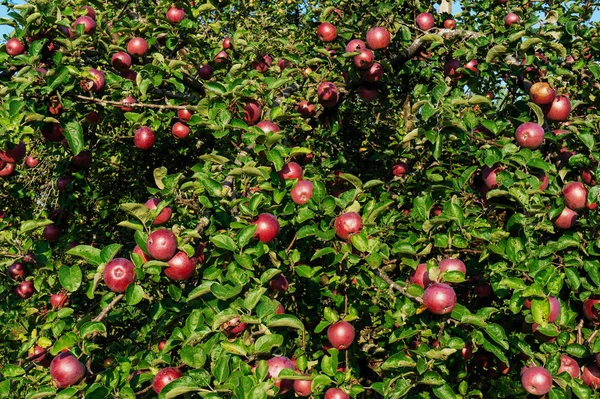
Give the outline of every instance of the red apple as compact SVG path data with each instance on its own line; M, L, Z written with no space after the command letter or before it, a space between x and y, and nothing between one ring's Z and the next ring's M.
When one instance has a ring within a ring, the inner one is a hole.
M153 225L160 225L166 223L170 218L172 214L172 209L169 207L165 207L157 217L153 221ZM152 210L156 209L158 205L161 201L159 198L152 198L146 201L145 205L148 209Z
M138 255L142 258L142 264L154 259L151 256L142 251L142 249L138 246L136 245L134 248L133 253L134 253Z
M159 371L154 378L152 384L154 390L158 395L163 389L163 388L171 382L182 377L183 373L177 368L172 367L168 367Z
M358 39L352 39L351 41L347 43L345 50L347 53L356 52L367 47L366 46L365 44L362 40Z
M336 388L330 388L325 392L324 399L350 399L349 395L340 389Z
M378 63L374 63L368 70L363 71L362 75L364 80L370 83L375 83L380 81L383 76L384 72L382 65Z
M16 288L16 293L19 297L23 299L27 299L29 298L34 294L35 290L34 286L32 281L23 281L18 284Z
M26 147L25 143L21 140L18 144L9 143L5 150L0 150L0 160L9 163L18 163L25 157L26 151Z
M302 115L304 117L311 117L315 115L316 113L316 109L315 105L305 100L301 101L300 101L296 107L296 111Z
M429 278L427 268L427 263L420 263L417 267L412 273L409 279L411 284L416 284L424 288L425 288L433 282Z
M67 191L69 184L71 184L73 180L74 179L70 176L66 175L64 176L60 176L57 180L57 190L61 192L63 192Z
M476 74L480 73L479 72L478 67L477 69L478 61L475 59L469 61L463 66L466 70L467 69Z
M289 61L284 59L280 59L277 64L277 65L280 69L282 71L289 67L291 67L294 65Z
M43 238L49 242L53 242L58 241L62 232L60 228L54 224L46 225L43 231Z
M334 226L337 236L346 241L350 241L352 235L360 233L362 229L362 218L358 213L354 212L348 212L339 216L335 219Z
M95 92L99 92L104 88L105 82L105 78L103 72L95 69L91 69L88 71L92 79L84 84L85 89Z
M443 283L435 283L428 286L425 290L423 296L423 303L431 313L439 315L450 313L455 307L457 300L456 294L454 290L450 285Z
M259 56L256 61L252 62L252 64L253 68L262 73L266 72L270 67L272 64L272 59L268 54L264 54Z
M95 30L97 25L95 20L89 16L85 15L78 18L74 21L73 26L73 30L75 31L78 25L82 24L83 26L84 24L84 32L87 34L91 33Z
M415 22L419 28L420 29L424 31L426 31L432 28L435 24L435 22L433 17L430 13L424 12L425 13L421 13L415 18Z
M279 393L282 394L292 389L293 385L293 380L278 380L277 378L282 370L285 369L297 370L293 363L289 358L282 356L276 356L266 361L268 368L268 374L269 378L274 378L274 383L279 389Z
M213 68L208 64L204 65L198 70L198 75L201 79L206 80L210 79L212 75L213 71Z
M461 351L461 356L466 360L470 359L473 355L473 349L472 345L465 345Z
M592 389L596 389L600 388L600 367L596 364L592 364L583 368L583 376L582 374L583 383Z
M543 367L538 366L534 366L527 369L522 373L521 378L521 382L523 387L528 393L539 396L544 395L549 392L552 386L552 377L550 373Z
M497 179L496 174L501 170L501 166L498 164L494 164L490 169L487 165L483 167L481 174L482 179L486 187L490 189L494 189L498 187Z
M568 356L563 354L561 357L561 364L557 372L558 375L563 372L567 372L572 378L581 378L581 372L580 367L576 360Z
M38 165L39 161L38 159L30 155L28 157L27 155L25 162L26 166L30 168L34 168Z
M166 13L166 17L171 23L175 23L176 24L182 21L185 17L185 12L183 9L175 7L176 6L171 6Z
M457 69L462 67L463 66L461 62L459 60L455 59L447 59L444 65L444 75L455 79L460 79L463 75L457 71Z
M88 6L82 6L81 9L86 11L86 15L95 20L96 16L95 11L92 7Z
M226 50L232 48L232 39L228 37L229 38L225 38L222 43L222 48Z
M133 82L136 82L137 77L137 73L135 71L131 70L124 70L120 72L120 76Z
M5 161L0 161L0 177L7 177L11 176L14 171L15 167L15 163L5 163Z
M264 120L260 122L255 125L262 130L265 134L273 133L277 133L280 129L279 129L278 125L271 121L265 120Z
M24 46L20 39L16 38L10 38L6 43L6 52L8 55L15 56L23 54L25 50Z
M547 188L549 183L548 177L546 174L542 174L540 175L536 175L537 179L541 182L540 190L543 191Z
M174 255L177 249L177 241L176 237L171 230L165 229L159 229L149 234L146 245L147 245L147 250L150 256L157 260L166 261L170 260Z
M90 151L84 150L82 151L81 151L76 155L72 158L72 162L73 166L79 170L83 170L87 169L91 166L92 162L92 154Z
M47 141L56 142L62 141L64 138L62 131L62 127L57 123L50 123L44 125L41 130L42 135Z
M62 352L53 359L50 366L50 375L55 386L62 389L77 384L82 379L85 374L85 367L78 359L68 352Z
M111 58L111 63L114 68L120 71L124 71L129 69L132 65L132 61L131 57L128 53L124 52L121 51L114 54Z
M281 180L288 179L302 179L303 172L302 168L298 163L294 162L290 162L285 164L279 172L279 176Z
M194 112L190 110L186 109L179 109L177 112L177 116L181 122L188 123L191 118Z
M132 104L136 103L136 101L133 97L129 96L126 96L121 102L124 104ZM123 106L119 108L124 112L132 112L134 109L134 107L128 106Z
M517 143L520 147L532 149L536 149L543 143L544 139L544 130L541 126L536 123L532 122L525 122L516 129L515 136Z
M26 273L26 269L24 265L20 262L16 262L7 267L7 273L10 278L14 280L22 279L25 278Z
M134 143L136 147L142 150L147 150L151 148L155 144L156 140L155 134L149 127L143 126L135 131L134 138Z
M317 30L317 34L320 40L324 42L333 42L337 37L337 30L335 26L330 23L326 22L322 22L318 27Z
M317 89L317 93L319 98L319 102L325 107L334 107L337 103L339 99L339 93L336 86L331 82L326 81L319 84Z
M390 43L391 37L389 32L385 28L381 27L375 27L370 29L367 33L366 37L366 41L369 48L373 50L378 50L387 48Z
M64 293L60 292L56 294L51 294L50 299L50 303L53 309L59 309L63 308L68 301L67 295Z
M403 176L407 173L408 173L408 165L404 162L399 162L395 164L394 164L392 168L392 172L394 176L402 177Z
M377 89L366 87L361 85L358 89L358 94L360 98L366 102L370 102L374 101L377 97L378 93Z
M551 88L549 84L545 82L537 82L531 86L529 94L531 101L538 105L543 105L547 104L552 103L555 98L555 90Z
M561 213L553 222L555 226L561 229L568 229L574 226L576 222L577 218L577 212L565 206Z
M587 299L583 302L583 313L586 318L594 322L600 321L600 310L596 309L595 306L596 304L600 303L600 297L593 296Z
M294 391L298 396L302 397L306 397L311 395L312 393L312 380L295 380L293 384L293 387Z
M578 210L582 209L586 207L587 201L588 191L582 183L578 182L570 182L563 187L562 192L565 199L565 203L567 207L573 210Z
M226 322L221 325L222 332L229 338L235 338L241 335L246 328L248 323L240 322L240 317L236 317Z
M553 101L549 104L543 107L543 109L545 116L548 121L566 121L570 115L571 109L571 105L570 100L565 95L560 95L555 97Z
M455 19L450 18L445 20L444 19L443 26L446 29L454 29L456 26L457 24Z
M285 314L285 309L281 303L280 304L279 302L278 307L276 311L276 314Z
M43 348L37 345L33 346L32 346L28 352L30 361L32 358L34 363L38 363L42 361L46 358L46 349Z
M264 243L269 243L276 237L280 230L280 225L276 217L269 213L261 213L252 224L257 224L257 228L254 237L260 239L258 240Z
M185 124L181 122L176 122L172 127L172 134L176 137L180 139L184 139L188 136L190 132L190 128Z
M374 55L372 51L368 49L362 49L358 51L361 52L353 58L354 65L359 69L366 70L372 66L374 62Z
M508 27L512 25L512 24L519 23L520 19L520 18L517 14L510 12L505 16L505 25Z
M306 180L300 180L294 187L291 191L291 195L292 199L296 204L301 205L305 204L312 198L313 190L313 185L310 181Z
M226 52L223 50L222 49L214 58L214 62L218 64L224 63L227 59L228 61L228 56Z
M165 275L172 280L177 281L181 281L186 280L192 276L195 270L196 265L195 258L189 258L185 251L180 251L173 256L168 262L169 267L164 269Z
M587 185L594 186L597 184L595 180L591 170L589 169L583 169L580 174L581 178Z
M163 340L162 342L161 340L157 346L159 351L165 350L164 349L166 346L167 341Z
M550 312L548 317L548 321L552 323L553 322L554 322L559 318L561 310L561 306L560 303L557 298L550 296L548 298L550 305Z
M107 263L103 273L104 282L111 291L119 293L125 292L129 284L133 283L135 279L134 266L132 262L124 258L116 258Z
M269 282L269 285L272 290L277 291L281 294L285 293L288 289L289 288L289 284L287 280L284 275L280 274L275 277Z
M148 44L146 40L140 37L135 37L128 42L127 47L127 52L131 55L139 56L143 56L148 50Z
M243 120L250 126L254 125L260 120L262 112L262 107L258 102L254 101L249 101L244 107L244 113Z
M328 339L331 346L339 350L347 349L353 342L355 337L355 330L353 326L349 323L345 321L339 321L334 323L328 327L327 334Z
M440 274L450 271L458 271L462 273L465 277L467 272L465 264L461 260L454 258L449 258L445 259L438 263L439 270Z

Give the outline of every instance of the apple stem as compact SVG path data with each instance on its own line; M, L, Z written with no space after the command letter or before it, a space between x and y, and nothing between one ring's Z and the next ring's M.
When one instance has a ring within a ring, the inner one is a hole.
M405 288L394 282L386 273L381 270L376 270L376 274L392 287L394 289L395 289L408 298L420 304L424 301L419 297L414 296L408 293Z

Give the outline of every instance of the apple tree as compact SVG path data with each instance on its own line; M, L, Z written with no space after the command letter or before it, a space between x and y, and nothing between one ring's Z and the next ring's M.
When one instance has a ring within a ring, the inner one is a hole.
M281 396L348 398L600 398L600 251L598 205L600 77L598 23L591 20L598 1L553 2L505 0L461 1L458 14L439 13L436 2L311 0L101 1L30 1L17 5L2 0L10 12L0 22L13 28L0 50L0 397L29 398L185 397L257 399Z

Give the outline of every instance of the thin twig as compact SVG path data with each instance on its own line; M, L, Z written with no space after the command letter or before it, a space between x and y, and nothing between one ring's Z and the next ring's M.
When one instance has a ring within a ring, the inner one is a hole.
M112 301L112 302L107 305L97 317L92 320L96 322L103 320L114 306L124 297L124 294L118 294Z
M376 274L392 287L394 289L398 291L403 295L410 299L415 301L416 302L421 303L423 302L422 298L418 297L416 297L408 293L405 288L396 283L384 272L380 270L376 270Z
M72 97L82 100L96 103L102 106L106 106L123 107L125 106L130 107L151 108L158 109L172 109L176 110L185 109L195 110L198 108L196 106L188 105L180 105L158 104L136 103L125 103L117 101L103 100L105 99L91 97L80 95L72 95Z

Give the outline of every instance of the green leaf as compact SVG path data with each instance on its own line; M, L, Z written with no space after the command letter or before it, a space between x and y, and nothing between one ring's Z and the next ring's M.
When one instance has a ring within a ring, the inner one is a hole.
M167 175L167 168L165 167L158 167L160 168L155 168L153 172L153 176L155 181L156 186L161 190L165 188L165 186L163 182L163 180Z
M122 248L122 245L118 244L112 244L102 248L101 253L101 258L102 262L107 263L113 259L121 248Z
M275 347L281 346L284 340L282 335L276 334L271 334L269 335L265 335L261 336L256 340L255 345L255 353L269 353Z
M365 232L361 232L361 233L353 235L351 238L352 243L355 248L359 251L363 252L367 252L369 249L368 240L367 236Z
M215 283L210 286L210 291L219 299L224 301L234 297L238 295L242 290L243 286L239 285L232 285L234 286L228 284L224 285L220 285L219 283Z
M65 137L73 154L76 155L84 149L84 145L83 132L82 126L76 121L72 121L67 123L63 131Z
M238 246L240 248L244 248L250 241L253 237L255 233L257 228L257 224L252 224L241 229L237 236Z
M143 223L147 223L150 219L151 215L151 210L143 204L133 203L124 203L119 205L120 209L124 211L128 214L138 219Z
M22 233L26 233L35 229L49 225L55 223L51 220L47 219L37 219L35 220L30 220L22 222L19 231Z
M98 321L99 322L88 322L83 325L80 329L81 339L84 339L88 336L96 334L100 334L106 336L107 331L106 327L103 323Z
M125 298L128 305L133 306L141 302L144 296L144 291L142 287L136 284L129 284L125 292Z
M237 340L233 342L221 342L220 344L223 349L229 353L236 355L242 356L246 356L247 355L247 351L246 347L241 341Z
M304 326L302 322L296 317L291 315L285 314L276 315L269 319L267 326L268 328L279 327L289 327L301 330L303 330Z
M350 183L359 190L362 186L362 181L357 177L351 174L347 173L343 173L338 176L338 177L349 182Z
M444 384L442 385L433 387L432 390L434 394L437 398L444 399L456 399L456 395L448 384Z
M508 51L508 47L501 45L496 45L489 50L486 56L485 63L490 63L496 59L496 58L505 53Z
M210 237L210 241L217 247L223 249L225 249L231 251L235 251L236 247L235 243L232 238L226 235L222 234Z
M197 392L202 390L196 383L193 378L184 375L184 376L168 383L162 390L158 398L161 399L168 399L173 398L192 392Z
M216 82L206 82L205 81L204 86L207 90L217 94L222 95L226 93L227 91L226 87L220 83Z
M59 268L59 280L61 284L67 291L71 292L75 292L80 287L82 280L82 272L78 264L71 267L64 265Z

